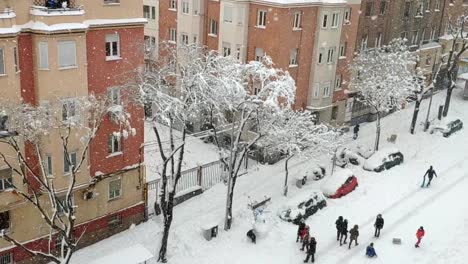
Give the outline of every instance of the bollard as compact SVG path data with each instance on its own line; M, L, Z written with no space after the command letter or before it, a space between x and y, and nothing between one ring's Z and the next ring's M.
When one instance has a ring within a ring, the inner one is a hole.
M439 106L438 116L438 120L441 120L442 119L442 115L444 106L442 105Z

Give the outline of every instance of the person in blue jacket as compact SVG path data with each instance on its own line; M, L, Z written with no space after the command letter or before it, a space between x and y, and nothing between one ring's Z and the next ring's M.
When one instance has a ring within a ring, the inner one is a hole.
M366 248L366 256L370 258L377 257L376 251L375 250L373 246L373 243L369 243L371 244Z

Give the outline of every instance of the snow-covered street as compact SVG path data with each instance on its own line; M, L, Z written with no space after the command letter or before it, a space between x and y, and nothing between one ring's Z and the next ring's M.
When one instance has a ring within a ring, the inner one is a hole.
M447 138L422 132L422 125L429 101L423 100L415 136L408 133L414 105L410 104L407 108L382 119L382 129L381 148L396 146L405 156L404 163L382 173L368 172L357 166L349 166L359 180L359 186L355 191L340 199L327 199L327 206L306 220L317 243L316 263L409 263L465 263L468 256L468 203L464 202L468 185L468 132L466 128ZM295 176L307 167L309 161L293 160L291 166L292 176L289 183L289 197L282 197L282 184L284 180L284 163L280 162L272 166L260 166L239 179L235 191L233 229L228 232L222 231L224 215L226 188L223 184L218 184L201 195L176 206L168 250L170 263L177 264L193 263L198 264L250 264L267 263L271 264L302 263L305 256L296 240L297 226L283 221L277 215L277 211L294 196L320 188L332 168L328 158L321 162L327 166L327 175L324 180L313 182L309 181L303 189L297 189L294 185ZM73 264L86 263L98 257L138 243L142 244L154 254L158 253L162 225L160 218L156 217L136 227L77 252L72 259ZM252 228L253 215L246 205L252 200L261 200L264 196L271 197L272 202L267 208L266 217L272 228L266 237L259 237L256 245L249 242L245 233ZM348 219L350 227L359 225L360 235L358 239L359 245L348 250L347 245L340 247L336 239L335 221L338 215ZM468 122L468 104L461 99L461 90L455 90L448 119L460 118L464 122ZM374 146L375 123L362 124L359 139L347 145L351 148L361 145ZM213 221L218 222L220 229L218 237L206 242L201 233L200 226ZM420 188L423 176L430 165L434 166L438 176L428 188ZM379 239L373 237L375 215L382 214L386 222ZM431 119L435 118L437 105L444 103L445 90L434 96ZM365 258L365 247L373 241L378 256L375 260ZM416 232L419 226L424 226L426 233L419 248L415 250ZM391 134L398 134L395 146L385 140ZM401 238L402 245L392 245L392 238Z

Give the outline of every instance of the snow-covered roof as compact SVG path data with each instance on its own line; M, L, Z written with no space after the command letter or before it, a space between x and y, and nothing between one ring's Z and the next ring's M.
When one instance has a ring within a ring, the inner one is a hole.
M136 244L127 248L116 250L111 254L103 257L99 258L89 264L137 264L142 263L153 258L154 257L150 251L140 244Z
M253 2L257 3L261 3L279 5L338 5L347 4L346 0L253 0Z
M351 170L347 169L343 169L337 171L332 175L328 177L327 181L323 184L321 188L324 194L328 195L332 195L336 193L336 192L345 182L348 178L354 175L354 174Z

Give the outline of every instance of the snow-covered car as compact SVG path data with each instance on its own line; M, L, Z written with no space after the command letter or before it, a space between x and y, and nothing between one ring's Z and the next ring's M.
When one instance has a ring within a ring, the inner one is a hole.
M326 174L326 170L324 166L317 164L312 164L306 169L305 173L305 177L308 179L319 180L323 178Z
M374 153L374 149L372 148L361 146L357 146L357 154L365 159L367 159L371 157Z
M357 179L352 171L348 169L343 169L338 171L332 175L328 177L328 179L321 188L324 195L330 198L334 199L339 198L346 195L354 190L358 185Z
M323 208L327 205L325 197L322 192L318 191L312 191L312 193L304 193L294 198L285 206L279 210L278 214L281 219L285 221L291 222L295 224L299 224L301 220L304 220L314 214L319 210Z
M402 153L396 148L386 148L388 149L383 149L374 153L364 164L363 169L370 171L380 172L386 169L389 169L404 162L404 157Z
M361 157L355 152L345 147L340 147L342 148L337 149L335 161L335 164L343 168L349 163L355 165L359 165L361 162Z
M445 137L449 137L449 136L457 131L461 130L463 127L463 123L460 119L456 119L456 120L449 122L448 123L444 125L445 124L434 126L432 127L430 131L431 134L436 133L443 133L441 134Z

